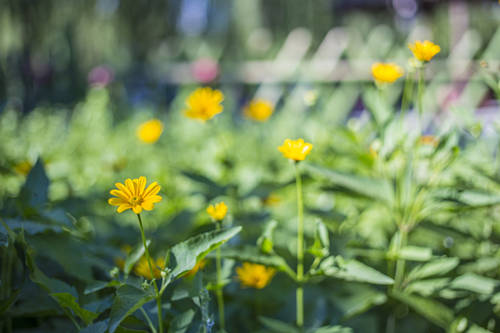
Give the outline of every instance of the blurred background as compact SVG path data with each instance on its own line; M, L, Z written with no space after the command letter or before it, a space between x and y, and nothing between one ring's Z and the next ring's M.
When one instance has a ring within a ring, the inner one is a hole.
M311 84L336 84L340 82L371 80L369 68L372 62L388 59L405 62L410 55L406 47L408 41L428 38L441 46L440 59L448 59L435 67L448 66L450 76L456 81L466 81L475 71L470 61L480 59L492 44L499 44L498 25L500 18L499 3L493 0L451 1L423 0L336 0L297 1L277 0L266 1L186 0L159 1L105 0L69 2L62 0L31 1L27 0L11 1L0 1L0 110L11 108L27 112L40 105L73 105L83 98L91 86L109 86L113 99L123 108L143 103L166 107L172 102L179 86L187 84L229 84L241 86L238 94L245 94L245 87L264 83L289 84L304 82ZM238 100L245 99L245 95L238 95Z

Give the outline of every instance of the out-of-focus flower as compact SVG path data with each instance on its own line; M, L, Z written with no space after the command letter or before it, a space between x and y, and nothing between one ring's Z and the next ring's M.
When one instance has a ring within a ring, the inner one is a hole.
M435 136L429 135L425 135L420 137L420 143L425 145L429 145L434 147L438 147L437 146L439 142L438 140Z
M306 91L303 97L305 105L310 106L314 106L312 105L316 104L318 96L318 92L315 90L311 90L313 89Z
M25 160L18 163L14 166L14 170L18 173L25 176L29 173L33 166L30 161Z
M195 61L191 66L191 70L192 74L196 80L203 83L207 83L213 81L217 76L219 72L219 67L216 61L212 59L208 58L203 58Z
M281 201L281 198L277 195L273 193L270 193L267 197L263 198L262 202L264 206L268 206L269 207L278 205Z
M296 140L286 139L283 144L283 145L278 147L278 149L283 155L285 157L295 161L301 161L305 159L305 158L310 152L313 147L312 143L307 143L301 138Z
M156 119L151 119L151 120L144 122L138 126L137 131L136 129L136 134L140 141L149 144L155 143L160 137L163 131L163 124L160 120Z
M126 179L125 184L117 183L114 185L119 189L114 189L110 191L110 194L116 197L109 198L108 203L114 206L118 206L117 212L120 213L128 209L132 209L137 214L141 213L143 209L146 210L151 210L154 208L154 204L161 201L161 196L157 195L160 190L160 187L157 182L153 182L146 188L147 179L142 176L137 179Z
M121 270L125 269L124 268L125 263L125 259L124 258L120 256L121 257L116 257L114 260L116 266ZM130 245L126 244L120 248L121 252L125 255L128 255L132 249L132 248Z
M184 112L188 118L197 119L203 121L203 122L212 118L223 111L223 107L221 104L224 99L224 95L221 91L207 87L202 88L197 88L194 92L190 94L186 101L187 108Z
M276 270L272 268L269 268L263 265L246 262L240 267L236 267L236 272L241 285L245 287L249 287L257 289L261 289L267 286L270 282L273 277L276 273Z
M399 78L404 75L403 69L399 66L393 63L374 63L371 68L372 71L372 75L376 82L381 83L393 83Z
M427 40L423 41L425 42L420 41L416 41L412 44L407 45L412 52L415 57L416 58L421 61L430 61L436 54L440 52L440 46L435 44L434 43Z
M205 267L207 263L207 260L203 259L201 260L199 260L191 270L184 274L186 275L183 276L190 278L194 276L197 272Z
M246 117L256 121L263 122L267 121L267 120L272 114L274 110L272 103L266 100L260 99L253 100L245 107L244 114Z
M134 273L139 276L141 276L149 280L153 279L147 260L144 255L136 264L134 268ZM161 272L165 267L165 260L162 258L158 258L155 263L152 259L151 262L151 266L153 270L154 278L157 279L161 278Z
M228 208L224 202L221 202L214 205L209 205L206 210L207 212L214 220L219 221L223 220L227 213L228 209Z
M91 86L102 87L107 86L113 79L114 78L113 71L107 67L103 66L99 66L94 68L89 72L88 77L88 81Z

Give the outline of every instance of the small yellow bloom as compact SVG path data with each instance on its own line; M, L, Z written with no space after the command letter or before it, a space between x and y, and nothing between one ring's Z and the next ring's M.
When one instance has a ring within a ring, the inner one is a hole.
M374 63L371 69L373 78L379 83L393 83L404 74L403 69L399 66L393 63Z
M212 118L223 111L223 107L221 104L224 99L224 95L220 90L212 89L209 86L204 88L197 88L194 92L190 94L186 101L187 108L184 112L188 118L197 119L203 121L203 122Z
M156 119L152 119L145 122L140 125L137 129L136 134L139 139L140 140L145 143L150 144L154 143L158 140L161 135L163 131L163 124L160 120Z
M269 207L278 205L281 201L281 198L277 195L273 193L270 193L267 197L263 198L262 202L264 206L268 206Z
M198 261L194 267L183 276L188 277L193 277L199 270L204 268L206 266L207 262L207 260L203 259L199 261Z
M438 140L435 136L429 135L425 135L420 137L420 143L425 145L429 145L434 147L438 147L437 146L439 142Z
M227 213L228 209L228 208L224 202L221 202L214 205L209 205L206 210L207 213L215 220L219 221L223 220Z
M118 206L117 212L120 213L128 209L132 209L137 214L141 213L143 209L146 210L151 210L154 208L154 204L159 202L162 200L161 196L157 195L160 190L160 186L155 182L151 183L146 189L146 184L147 180L142 176L137 179L126 179L125 184L117 183L114 185L119 189L114 189L110 191L110 195L116 196L108 200L109 205Z
M263 265L245 262L241 267L237 267L236 270L237 275L240 282L243 287L250 287L258 289L262 289L268 285L273 277L276 273L276 270L272 268L269 268Z
M259 122L264 122L273 114L274 108L272 104L268 101L261 99L257 99L250 102L246 107L244 111L244 114L246 117Z
M149 280L153 279L152 278L150 269L147 260L145 256L143 256L137 263L134 268L134 272L136 275L141 276ZM162 258L158 258L155 263L152 259L151 264L154 276L154 278L159 279L161 276L161 272L165 267L165 260Z
M425 42L419 41L415 41L414 45L413 43L408 45L409 48L412 52L415 57L416 58L421 61L430 61L436 54L440 52L440 46L435 44L434 43L427 40L423 41Z
M33 165L28 161L26 160L19 163L14 166L14 170L18 173L26 176L31 170Z
M302 138L296 140L286 139L282 146L278 147L278 150L282 153L284 157L297 161L301 161L305 159L305 158L309 153L314 146L310 143L305 143Z

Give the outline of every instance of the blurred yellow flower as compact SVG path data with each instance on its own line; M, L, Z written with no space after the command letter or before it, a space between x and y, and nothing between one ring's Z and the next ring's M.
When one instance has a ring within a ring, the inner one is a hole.
M403 69L399 66L393 63L374 63L371 68L373 78L379 83L393 83L404 74Z
M160 120L156 119L152 119L139 125L137 129L136 134L140 141L150 144L155 143L160 137L163 131L163 124Z
M261 99L255 99L250 102L246 107L244 111L244 114L246 117L259 122L264 122L273 114L274 108L271 102Z
M125 179L125 185L121 183L116 183L115 186L119 189L114 189L110 191L110 194L116 197L109 198L108 203L114 206L118 206L117 212L120 213L128 209L132 209L137 214L141 213L143 209L146 210L151 210L154 208L154 204L159 202L162 200L161 196L157 195L160 190L160 186L155 182L151 183L146 189L146 178L142 176L137 179Z
M431 135L425 135L420 137L420 143L425 145L429 145L435 147L438 145L439 141L435 136Z
M187 108L184 112L188 118L197 119L203 121L203 122L210 119L223 111L223 107L221 104L224 99L224 95L220 90L212 89L209 86L204 88L199 88L190 94L186 101Z
M415 41L415 43L407 45L412 52L415 57L416 58L421 61L430 61L436 54L440 52L440 46L435 44L434 43L427 40L423 41L425 42L419 41Z
M151 273L147 260L145 256L143 256L137 263L134 268L134 273L139 276L141 276L149 280L153 278L151 275ZM162 278L161 277L161 272L165 267L165 261L163 258L159 258L156 260L156 264L152 259L151 264L153 271L154 277L156 279Z
M276 270L272 268L269 268L263 265L245 262L241 267L236 267L236 272L240 281L241 285L245 287L250 287L258 289L262 289L268 285L273 277L276 273Z
M201 260L199 260L193 268L184 275L186 277L193 277L199 270L204 268L206 266L207 262L207 260L203 259Z
M18 173L25 176L30 172L33 165L28 161L26 160L21 162L20 162L14 166L14 170Z
M262 199L262 202L264 206L268 206L269 207L278 205L281 201L281 197L273 193L270 193L268 196Z
M297 161L301 161L305 159L305 158L309 153L314 146L310 143L305 143L302 138L296 140L286 139L282 146L278 147L278 150L282 153L284 157Z
M224 202L221 202L214 205L209 205L206 210L206 211L214 220L219 221L223 220L227 213L228 209L228 208Z

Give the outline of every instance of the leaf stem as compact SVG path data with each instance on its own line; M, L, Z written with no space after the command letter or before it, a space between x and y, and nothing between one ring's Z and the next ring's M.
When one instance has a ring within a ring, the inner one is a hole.
M137 214L137 218L138 217L142 240L145 251L146 258L149 267L153 285L155 290L155 297L157 302L158 314L158 327L159 325L158 332L163 333L162 307L161 302L161 295L159 292L157 284L156 284L154 272L151 263L151 258L147 244L142 221L140 214Z
M401 118L403 118L406 114L408 110L412 97L413 87L413 71L410 71L407 76L405 81L403 93L402 97L401 110Z
M303 260L304 254L304 235L303 206L302 183L298 162L294 162L296 178L297 200L298 217L297 234L297 279L298 285L296 291L296 323L299 328L302 328L304 324L303 297L303 290L304 268Z
M417 90L418 98L418 102L417 100L418 106L418 112L421 117L423 114L423 100L424 80L424 71L425 67L422 66L418 71L419 72L418 83L418 92Z
M398 258L396 264L395 279L394 288L398 290L401 286L403 280L405 269L406 260ZM401 250L401 249L405 247L407 242L407 229L405 225L400 226L400 232L398 241L397 246L397 254L399 257Z
M217 285L216 292L218 308L219 316L219 324L221 329L225 331L225 324L224 301L223 293L222 278L222 262L220 248L219 246L216 250L216 265ZM217 220L216 225L216 230L221 230L221 222Z

